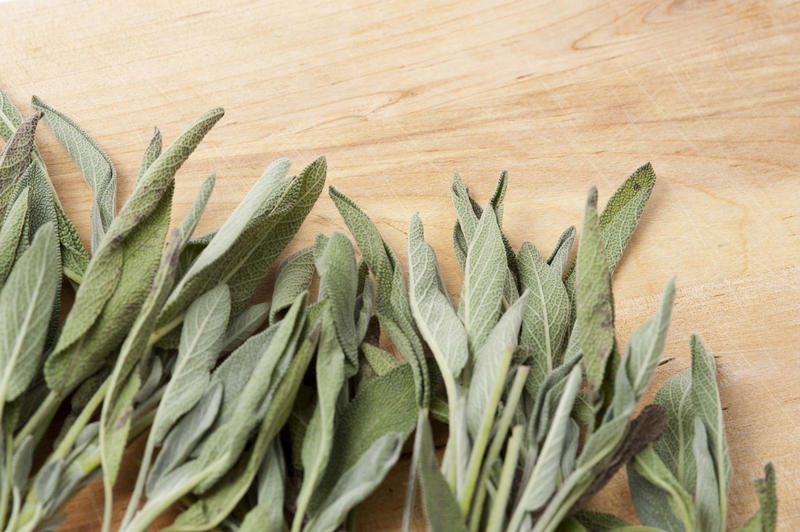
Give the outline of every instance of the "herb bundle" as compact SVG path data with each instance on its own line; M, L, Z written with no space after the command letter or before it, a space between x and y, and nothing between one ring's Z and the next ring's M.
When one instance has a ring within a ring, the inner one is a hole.
M168 530L258 530L327 531L355 527L357 506L380 484L416 428L403 526L409 528L418 483L426 518L432 530L726 530L727 485L731 474L712 357L695 336L691 340L692 368L666 381L652 404L635 413L662 356L675 290L670 279L656 315L633 332L623 351L615 335L611 277L656 182L649 164L634 172L598 215L596 190L589 192L575 265L569 260L577 230L568 227L547 259L528 241L515 253L501 229L508 178L503 173L486 208L480 207L457 175L450 190L456 213L452 245L465 278L457 306L447 293L433 248L425 241L422 220L415 214L408 230L407 286L401 263L365 212L336 188L329 191L358 248L341 232L324 235L280 263L270 302L251 302L254 292L297 231L325 186L326 162L320 158L292 176L288 159L272 163L220 229L203 236L192 236L215 184L214 174L205 179L186 218L167 236L176 171L223 114L219 108L203 115L164 150L158 129L145 151L133 194L118 213L115 205L116 173L109 157L73 121L34 97L35 114L25 120L0 92L0 134L8 141L0 156L0 358L3 364L0 385L0 525L7 531L57 528L60 509L84 484L102 473L105 489L104 531L111 529L113 490L128 443L147 432L141 465L119 530L140 532L175 503L185 508ZM70 154L93 192L90 255L59 203L33 138L38 121L43 120ZM636 528L615 517L578 509L626 464L634 506L643 526ZM773 531L777 523L774 473L770 464L756 486L761 507L741 530ZM449 424L449 435L440 464L435 453L429 415ZM62 321L59 316L62 277L75 289L75 302ZM406 362L381 347L381 330L386 333Z

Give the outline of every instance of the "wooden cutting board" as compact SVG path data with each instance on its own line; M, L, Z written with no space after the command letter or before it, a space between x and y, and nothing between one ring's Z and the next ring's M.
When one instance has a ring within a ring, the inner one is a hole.
M457 295L462 280L449 244L453 218L448 189L453 171L458 171L481 201L486 201L501 169L512 176L503 224L514 247L529 239L546 254L566 226L579 223L587 188L598 185L602 203L629 173L649 160L660 177L637 233L615 275L618 336L623 342L652 312L669 276L677 275L678 292L666 352L676 360L658 369L654 385L688 366L688 335L698 332L716 356L734 472L730 493L730 524L738 527L757 506L751 483L770 459L777 469L781 530L800 530L800 303L800 90L800 8L796 3L741 0L713 1L541 2L496 0L449 2L318 2L148 2L56 1L41 3L16 0L0 4L4 35L0 64L0 85L24 110L32 93L76 119L110 155L119 171L119 205L130 195L141 155L156 124L169 142L198 114L220 104L228 113L179 173L173 218L182 218L201 180L212 170L218 173L217 189L199 231L218 227L272 159L288 155L297 169L322 153L328 156L329 180L365 208L403 260L408 218L419 211L438 254L449 290ZM65 209L87 239L90 196L73 164L44 127L37 136ZM405 483L405 463L401 463L361 512L362 530L398 529ZM101 485L95 482L70 505L66 531L97 530L102 509ZM291 249L308 244L316 233L344 228L328 196L322 196ZM594 506L632 514L623 476L619 474ZM134 474L132 469L122 477L116 493L120 511Z

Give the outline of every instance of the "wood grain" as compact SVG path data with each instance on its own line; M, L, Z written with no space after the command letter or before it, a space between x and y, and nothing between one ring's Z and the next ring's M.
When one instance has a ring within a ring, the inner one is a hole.
M800 363L800 174L800 94L797 86L800 57L800 8L796 2L740 0L711 1L539 2L505 0L412 2L157 2L54 1L43 3L16 0L0 4L5 37L0 61L1 85L19 105L35 94L74 118L105 148L119 169L119 204L130 195L142 152L156 123L168 141L203 110L222 104L228 114L179 173L174 218L183 216L202 178L216 169L219 184L199 231L217 227L269 163L280 155L294 158L296 169L323 153L329 158L329 181L357 200L372 216L402 259L408 218L418 210L443 267L448 289L457 294L461 280L449 242L453 216L447 192L453 170L460 173L480 200L487 200L497 173L507 168L511 178L504 225L515 248L528 238L546 253L564 227L579 221L586 190L595 183L604 199L638 165L651 160L660 178L639 229L614 277L620 339L624 338L653 311L667 277L676 273L679 288L666 352L676 360L658 370L656 385L688 365L688 334L698 332L716 356L734 471L730 500L730 525L739 526L757 505L751 483L768 459L777 469L781 530L800 530ZM67 211L87 239L90 204L87 189L61 147L44 128L37 137ZM405 478L402 463L361 512L363 530L394 530L399 523ZM97 530L101 508L100 485L94 484L70 505L67 531ZM292 248L308 244L317 232L344 228L330 200L320 199ZM621 475L594 504L633 513ZM118 500L130 489L123 477Z

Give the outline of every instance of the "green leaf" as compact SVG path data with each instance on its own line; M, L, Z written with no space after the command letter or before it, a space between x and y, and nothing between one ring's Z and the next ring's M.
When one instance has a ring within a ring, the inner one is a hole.
M504 355L507 351L516 347L518 337L523 317L530 294L526 292L505 312L475 356L475 361L467 394L467 402L466 419L470 434L474 435L478 434L480 427L491 401L491 396L498 379L506 378L500 374Z
M222 351L227 352L231 351L237 347L246 340L260 327L266 322L269 316L270 307L270 303L265 302L251 305L236 317L232 319L225 334Z
M165 234L168 226L175 172L209 130L222 117L222 109L217 109L204 114L168 148L148 169L131 197L111 224L101 245L87 268L83 281L76 294L74 305L64 324L61 335L54 351L45 363L45 376L51 389L63 396L101 366L107 354L117 348L133 322L146 298L160 258Z
M659 456L684 489L693 495L696 481L696 467L692 449L694 434L694 420L696 412L692 396L692 380L691 371L687 370L675 375L666 381L655 395L654 403L663 406L667 413L667 424L663 436L653 444L654 449Z
M146 171L159 156L161 154L162 146L162 138L160 130L155 126L153 136L144 154L137 177L137 184L140 182Z
M646 203L650 196L656 180L656 176L650 163L647 163L635 171L615 192L609 200L599 220L610 271L614 271L635 229Z
M569 226L560 236L556 244L546 262L559 273L563 277L568 274L569 257L576 234L576 230L574 226Z
M4 92L0 89L0 137L6 140L12 136L14 132L22 121L23 117Z
M774 468L772 464L768 463L764 468L765 474L764 478L755 480L755 489L757 493L759 501L759 508L755 513L743 526L738 529L738 532L775 532L777 525L777 504L776 485Z
M648 446L637 454L628 465L628 479L633 503L640 521L644 524L672 532L695 531L695 518L692 497L667 467L652 447Z
M521 345L530 347L533 359L531 374L533 379L540 384L551 371L560 364L560 349L570 324L570 302L561 278L562 270L546 263L536 248L530 242L525 242L521 247L517 261L521 288L529 291L528 302L523 319L520 340Z
M320 485L313 497L310 508L314 516L320 509L323 502L332 491L333 487L347 470L354 466L373 444L377 440L388 433L397 433L403 435L403 440L413 429L417 419L418 410L416 405L412 371L409 364L403 364L382 375L370 380L363 385L351 402L338 413L333 448L337 450L336 460L331 460Z
M426 410L421 410L417 426L417 436L415 440L415 453L419 455L418 473L426 519L431 530L435 532L466 531L465 520L458 502L441 472L437 463L431 430Z
M67 151L75 163L94 194L91 211L91 247L93 251L97 250L115 215L116 181L116 171L110 159L90 136L71 119L44 103L35 95L32 100L32 106L44 115L44 121Z
M344 355L338 343L331 313L327 310L323 310L321 335L317 353L316 366L317 400L313 415L306 429L302 445L301 457L303 469L303 482L297 498L296 507L292 528L296 531L300 530L309 502L319 483L331 456L334 431L334 420L336 412L337 400L345 378L344 369Z
M705 426L700 417L695 417L695 423L693 451L697 468L697 477L695 495L698 529L705 531L725 531L724 511L721 506L724 501L720 499L720 489L714 462L713 453L709 447L709 442Z
M589 195L584 216L583 231L580 241L576 263L576 322L587 380L592 390L597 394L603 381L607 364L614 342L614 323L610 276L603 239L596 214L597 190L593 187Z
M319 300L328 300L338 338L350 366L354 368L358 368L358 347L360 340L356 323L356 301L358 293L358 272L353 245L345 235L335 231L330 238L318 235L314 247L314 260L320 277ZM371 286L369 290L371 296Z
M622 363L622 368L626 373L631 384L637 401L647 389L664 347L672 309L675 293L674 276L668 282L655 317L636 329L631 336Z
M721 404L716 382L716 367L713 354L706 352L698 337L693 335L690 342L692 361L692 398L696 412L705 427L711 457L718 486L718 498L721 511L721 522L724 527L727 505L727 492L732 470L725 435ZM697 444L697 434L695 434L695 448ZM698 475L700 469L698 463Z
M35 129L42 114L36 113L23 121L10 137L0 153L0 219L4 219L6 211L13 199L17 181L31 162L31 154L34 148L34 141Z
M376 226L362 210L349 198L331 186L329 193L354 238L365 261L376 280L376 314L381 321L388 334L410 365L415 384L417 404L424 406L430 401L428 370L424 351L414 326L410 305L397 258L382 238Z
M227 285L220 284L196 300L189 308L183 326L180 345L176 362L151 428L155 442L161 442L169 430L180 417L191 409L201 398L209 383L211 370L215 364L221 349L230 311L230 295Z
M502 299L507 267L507 260L501 234L493 209L487 208L479 220L474 237L468 251L465 267L465 275L459 308L472 352L476 352L483 344L500 317Z
M649 385L663 349L668 327L675 293L674 277L668 283L658 309L656 316L635 330L627 346L626 354L616 371L612 403L605 415L608 419L618 415L627 415L633 412L637 403Z
M48 223L37 232L30 248L20 257L0 293L0 402L12 401L26 390L38 371L57 288L60 282L58 271L58 245L54 226Z
M446 291L434 251L424 240L423 226L419 216L415 214L411 220L408 236L408 265L410 305L416 324L431 350L446 379L457 379L469 358L466 332Z
M25 188L15 201L8 213L0 228L0 287L2 287L12 270L17 255L17 251L23 231L23 229L27 222L28 214L28 188Z
M329 532L337 529L345 519L349 511L363 500L379 485L393 465L397 462L406 436L402 434L389 432L375 440L363 454L359 457L358 461L345 471L335 484L326 498L321 504L319 513L313 517L304 530L308 532Z
M272 297L269 321L273 323L290 307L299 294L309 289L314 271L314 265L312 248L308 247L295 252L282 261L278 270Z

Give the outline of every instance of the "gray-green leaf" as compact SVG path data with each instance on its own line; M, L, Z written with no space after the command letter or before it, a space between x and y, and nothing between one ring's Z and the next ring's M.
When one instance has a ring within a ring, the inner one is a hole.
M465 267L465 277L459 307L472 353L477 352L483 344L500 317L503 292L507 271L507 259L500 231L494 211L490 206L483 213L478 223L474 237L469 247Z
M0 294L0 389L0 401L11 401L24 392L38 371L57 288L61 281L58 270L58 243L53 224L46 224L36 233L32 245L18 260Z
M418 328L434 355L441 370L456 380L469 359L466 332L447 294L433 249L425 242L422 223L419 216L415 214L411 220L408 236L408 259L409 295L411 310Z
M592 390L597 392L602 384L608 359L614 343L614 323L610 276L604 243L596 213L597 199L597 190L593 187L589 194L584 216L583 230L580 241L576 263L576 304L578 336L584 357L583 362L586 369L586 378Z
M151 428L156 444L161 441L175 422L199 401L208 385L211 371L221 350L230 311L230 295L227 285L220 284L196 300L189 308L183 326L180 345L176 362Z
M531 243L525 241L520 250L517 261L521 288L530 291L522 323L520 343L530 348L532 353L531 376L540 384L555 366L560 365L560 349L570 324L570 302L565 288L561 279L562 269L547 264L538 251Z
M32 106L44 114L44 121L67 151L75 163L94 194L91 211L91 249L96 252L115 215L116 183L116 171L110 159L90 136L71 119L44 103L35 95L32 100Z

